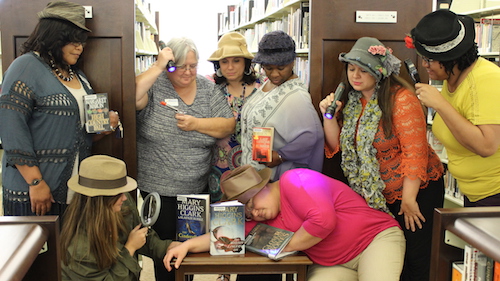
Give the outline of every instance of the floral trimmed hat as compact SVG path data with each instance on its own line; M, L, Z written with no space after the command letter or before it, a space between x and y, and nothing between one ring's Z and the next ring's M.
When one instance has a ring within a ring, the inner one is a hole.
M348 53L341 53L338 59L342 62L354 64L362 68L372 75L378 83L382 78L386 78L393 73L398 75L401 67L401 61L392 54L392 49L385 47L378 39L370 37L363 37L358 39L352 48Z

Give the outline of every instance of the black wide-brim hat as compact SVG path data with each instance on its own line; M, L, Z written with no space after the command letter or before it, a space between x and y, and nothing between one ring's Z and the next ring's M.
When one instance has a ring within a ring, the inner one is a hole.
M411 32L415 47L418 53L428 58L440 61L450 61L459 58L469 50L473 46L475 38L475 28L474 21L471 17L464 15L458 15L448 10L443 9L432 12L423 17L417 25Z

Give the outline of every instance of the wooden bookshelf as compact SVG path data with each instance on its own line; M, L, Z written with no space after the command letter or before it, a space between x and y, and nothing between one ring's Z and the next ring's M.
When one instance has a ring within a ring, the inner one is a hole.
M452 262L463 260L463 250L459 248L449 245L445 241L445 233L448 231L493 259L500 261L500 207L476 207L472 208L445 208L435 209L434 215L433 236L432 240L430 281L442 281L451 280Z

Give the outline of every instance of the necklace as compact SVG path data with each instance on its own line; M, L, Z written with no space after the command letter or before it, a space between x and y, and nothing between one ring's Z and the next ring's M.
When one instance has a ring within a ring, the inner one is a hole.
M51 65L51 67L54 71L57 76L64 81L68 82L73 80L74 76L74 73L70 65L69 67L69 71L68 69L69 77L64 76L59 69L55 66L55 62L51 59L50 61Z

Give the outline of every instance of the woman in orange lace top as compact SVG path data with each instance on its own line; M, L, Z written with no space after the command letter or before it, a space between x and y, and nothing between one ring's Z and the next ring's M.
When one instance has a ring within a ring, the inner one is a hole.
M341 166L352 188L366 200L371 207L392 214L403 228L407 242L405 263L401 280L428 280L432 230L433 208L442 207L444 194L443 167L438 157L427 141L425 116L420 103L409 84L397 76L402 62L392 55L392 51L375 38L363 37L358 40L349 53L341 53L339 60L346 63L346 69L348 84L340 100L336 102L338 106L332 119L324 118L325 146L327 158L342 150ZM324 114L333 101L333 93L320 102L320 109Z

